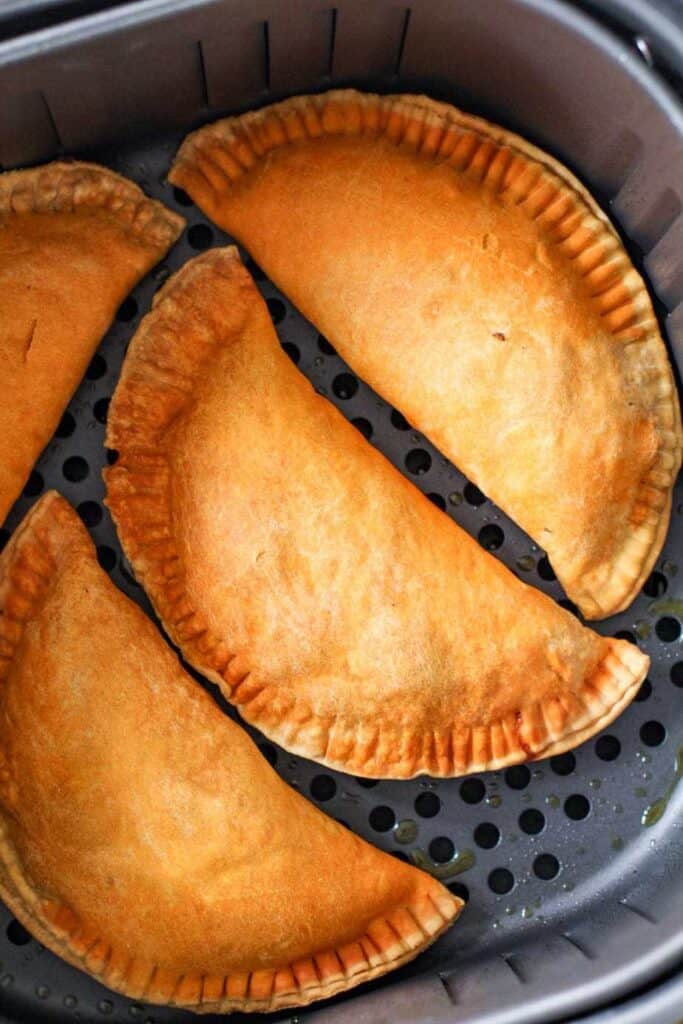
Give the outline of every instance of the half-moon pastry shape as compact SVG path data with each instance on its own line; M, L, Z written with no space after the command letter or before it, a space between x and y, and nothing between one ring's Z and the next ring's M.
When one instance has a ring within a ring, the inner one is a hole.
M200 129L183 143L170 176L218 224L246 246L257 262L359 373L545 549L567 593L588 618L602 618L626 607L641 587L662 548L669 520L672 488L681 460L680 412L672 373L647 291L605 214L578 180L557 161L508 131L442 103L415 96L385 97L343 91L293 99Z
M90 164L57 162L36 168L0 174L0 524L23 488L35 460L50 439L95 350L125 296L148 270L163 257L181 232L185 220L155 201L149 200L135 184L102 167Z
M265 1010L310 1003L379 976L415 957L454 921L463 904L433 877L378 850L309 804L278 777L250 740L183 671L176 657L138 606L118 591L97 564L94 548L73 509L51 491L27 515L0 559L0 895L20 921L48 948L104 984L131 997L200 1011Z
M648 667L648 657L627 642L594 634L542 593L522 584L393 468L296 369L280 347L265 304L234 249L213 250L183 267L165 286L131 342L109 413L107 445L119 451L118 462L105 472L110 507L126 552L168 633L190 663L218 685L246 719L288 749L344 771L373 777L453 776L557 753L582 741L610 722L633 697Z

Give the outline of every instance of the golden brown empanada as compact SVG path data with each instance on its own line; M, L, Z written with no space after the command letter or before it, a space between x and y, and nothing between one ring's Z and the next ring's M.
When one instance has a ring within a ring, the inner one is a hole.
M222 227L235 236L353 367L426 435L545 549L565 590L589 618L603 618L629 605L662 548L669 519L672 486L681 461L680 412L672 374L646 288L605 214L573 175L549 156L502 128L421 96L382 97L343 91L294 99L203 128L185 141L170 175Z
M94 549L75 512L53 491L31 510L0 558L0 895L20 921L47 947L111 988L132 997L201 1011L264 1010L312 1002L383 974L416 956L455 920L463 903L429 875L380 852L315 808L280 780L247 737L183 671L176 657L141 610L117 590L97 564Z
M582 741L612 720L634 695L648 667L648 658L628 642L595 635L543 594L522 584L393 468L294 367L279 345L265 304L233 248L212 251L190 262L166 284L130 345L110 410L107 444L119 451L118 462L106 472L109 504L125 550L169 634L192 664L217 684L247 719L288 749L349 772L369 776L457 775L557 753Z
M35 461L57 427L61 415L122 300L144 274L163 257L183 228L183 219L147 197L136 185L104 168L92 164L57 162L33 169L0 174L0 524L20 492Z

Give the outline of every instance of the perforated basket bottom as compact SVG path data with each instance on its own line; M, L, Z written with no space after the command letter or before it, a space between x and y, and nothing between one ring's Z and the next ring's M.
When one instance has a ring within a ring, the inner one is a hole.
M488 950L506 956L540 931L575 943L580 955L600 956L578 939L577 923L621 902L619 913L657 918L656 906L638 906L632 894L639 876L651 875L660 861L675 854L675 809L671 805L657 825L643 826L674 781L674 761L683 737L679 708L683 681L683 654L679 640L683 618L683 566L677 567L683 529L683 494L678 487L667 546L644 590L629 611L595 628L637 642L652 657L652 671L632 706L603 734L573 752L542 762L460 780L360 781L287 754L249 728L267 758L290 785L375 845L436 872L470 903L457 926L432 949L400 974L439 970L451 995L458 984L458 965ZM162 282L198 251L230 241L164 180L179 138L167 137L153 146L90 155L135 180L145 191L186 215L189 227L166 261L147 277L124 304L6 525L11 531L44 489L57 487L78 510L97 545L100 563L116 584L152 614L125 561L103 499L104 436L107 408L129 340ZM359 430L440 507L523 579L568 606L545 555L419 434L351 372L330 346L250 262L285 349L322 395L327 396ZM3 908L0 915L0 1007L18 1020L102 1020L160 1022L198 1019L175 1010L138 1005L101 987L32 941ZM481 628L486 631L486 608L482 606Z

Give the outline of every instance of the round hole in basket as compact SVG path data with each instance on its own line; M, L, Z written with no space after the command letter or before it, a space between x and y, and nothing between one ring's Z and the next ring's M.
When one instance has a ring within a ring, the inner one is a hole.
M506 769L504 776L507 786L514 790L524 790L528 785L531 778L531 773L529 769L526 765L516 765Z
M474 778L468 778L461 783L459 791L461 799L468 804L479 804L484 798L486 791L485 785L480 779Z
M660 721L652 720L643 724L640 730L640 737L643 743L650 747L656 747L663 743L666 738L666 728Z
M681 635L681 623L675 618L671 616L664 616L656 621L655 631L658 638L665 643L671 643L678 640Z
M91 528L98 526L102 520L103 516L102 508L99 503L88 500L80 503L77 507L77 511L85 526Z
M429 453L425 449L416 448L409 451L405 457L405 466L409 473L418 476L425 474L430 470L432 463L432 459Z
M496 551L503 545L505 537L502 528L495 524L487 524L480 529L478 536L478 541L485 550L492 551Z
M317 342L318 347L321 352L326 355L332 356L336 356L336 351L333 347L322 335L318 335Z
M301 356L300 349L293 342L283 342L282 345L283 350L295 365L299 363Z
M369 816L369 823L372 829L377 832L386 832L393 828L396 823L396 817L392 807L381 805L372 809Z
M335 780L330 776L326 774L315 775L310 784L310 792L312 797L319 802L325 802L333 798L337 791L337 785Z
M441 801L437 794L433 792L425 792L418 795L414 802L415 811L420 817L427 818L435 817L439 812L441 808Z
M483 822L474 829L473 837L476 845L483 849L493 849L500 843L501 837L500 831L496 825L490 822Z
M429 843L429 854L433 861L438 864L451 861L455 854L455 846L453 842L450 838L442 836L438 836Z
M560 870L560 864L557 858L553 854L544 853L536 857L533 863L533 869L534 873L539 879L548 880L554 879L558 874Z
M23 946L31 943L31 935L18 920L12 918L6 928L6 934L9 941L16 946Z
M214 243L214 232L212 228L205 224L199 223L189 227L187 231L187 238L191 248L198 251L202 251L209 248Z
M74 417L70 412L66 411L63 415L57 428L55 434L56 437L63 439L70 437L76 429L76 421Z
M357 417L350 421L366 440L370 440L373 433L372 423L367 419L363 417Z
M518 823L521 830L528 835L536 835L542 832L545 827L546 822L543 813L539 810L535 808L526 808L519 817Z
M489 875L487 880L489 888L498 895L505 895L513 889L515 882L512 872L506 868L495 868Z
M591 808L590 801L582 794L577 793L569 796L565 801L564 805L565 815L574 821L581 821L589 816Z
M352 399L357 392L359 387L358 380L355 376L349 373L341 373L336 376L332 383L332 390L335 396L343 400Z
M612 761L618 758L621 751L621 744L619 740L616 736L607 734L599 737L595 744L595 751L598 757L604 761Z
M283 301L277 298L267 298L267 304L273 323L276 325L280 324L285 318L287 311L287 307Z
M397 409L392 409L390 416L392 426L397 430L402 432L410 430L410 425L403 415Z

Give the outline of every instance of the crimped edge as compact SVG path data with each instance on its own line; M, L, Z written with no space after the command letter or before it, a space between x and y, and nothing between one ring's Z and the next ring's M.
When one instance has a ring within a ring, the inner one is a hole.
M610 220L580 181L558 161L514 133L428 97L409 95L381 96L349 90L336 90L320 95L294 97L256 111L215 122L189 135L181 145L168 179L185 190L210 216L224 196L274 148L325 135L364 135L380 137L434 162L445 163L497 191L503 201L522 207L575 266L610 331L626 348L625 369L650 366L648 373L638 374L647 382L659 443L657 457L645 475L631 513L632 529L622 545L587 574L563 573L560 558L554 566L565 590L588 619L604 618L626 608L636 596L661 550L668 526L672 490L681 461L682 436L680 410L673 375L645 283L633 266Z
M306 1004L345 991L410 961L441 935L455 920L465 904L437 881L415 867L417 883L410 901L373 920L359 938L338 948L323 950L283 967L221 975L184 974L180 976L113 947L78 918L74 911L62 902L39 895L27 877L10 840L4 817L0 812L0 896L19 921L48 949L110 988L132 998L190 1009L196 1012L267 1011ZM0 557L0 680L8 675L26 623L35 617L58 572L61 554L80 550L90 558L94 557L87 535L72 508L53 490L45 494L26 516Z
M74 213L81 209L102 211L112 216L140 242L158 251L161 257L177 239L185 226L184 218L166 207L159 201L151 199L133 182L100 165L78 161L56 161L37 167L0 173L0 215L14 213Z
M404 728L367 726L342 716L322 720L306 701L254 677L241 655L212 633L202 613L195 608L185 590L183 563L175 541L170 494L170 469L164 450L167 426L182 413L217 346L238 342L239 325L217 337L217 332L206 331L190 352L182 328L184 291L191 295L198 275L214 272L232 280L245 293L244 321L248 314L246 304L258 301L256 291L234 247L208 252L187 264L159 291L154 311L145 318L131 344L108 417L107 446L119 450L119 461L104 472L107 488L106 502L116 523L119 538L168 635L195 668L220 687L225 696L239 708L243 717L290 751L344 771L371 778L409 778L421 774L451 777L544 757L577 744L611 721L630 701L646 674L650 659L636 647L621 639L605 638L608 652L585 683L581 695L560 693L545 705L535 704L494 723L483 723L465 730L439 729L411 733ZM235 315L235 299L229 305Z

